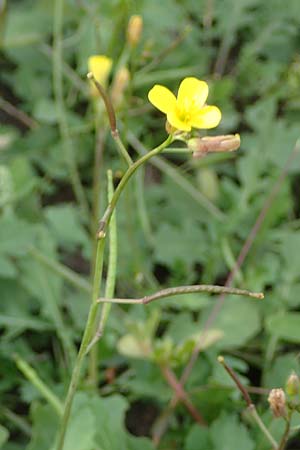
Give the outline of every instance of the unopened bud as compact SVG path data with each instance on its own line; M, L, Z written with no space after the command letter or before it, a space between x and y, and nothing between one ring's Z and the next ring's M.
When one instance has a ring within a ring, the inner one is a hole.
M138 43L140 40L141 35L143 26L143 20L141 16L139 15L134 15L130 17L130 18L127 29L127 40L130 45L130 46L135 47Z
M122 66L117 72L115 76L111 92L112 103L116 109L122 102L124 95L124 93L129 83L130 75L129 71L126 66Z
M193 155L196 159L206 155L207 153L224 152L231 152L237 150L240 146L240 137L239 133L234 135L224 135L209 137L197 138L193 138L188 141L188 147L194 152Z
M269 404L272 411L275 417L285 417L286 415L286 397L284 392L283 389L279 388L277 389L272 389L270 392L268 399Z
M286 392L289 396L293 397L299 394L300 382L298 375L293 371L289 377L286 383Z

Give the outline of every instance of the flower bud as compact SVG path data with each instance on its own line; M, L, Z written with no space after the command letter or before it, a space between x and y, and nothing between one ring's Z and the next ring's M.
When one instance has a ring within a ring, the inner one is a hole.
M94 55L89 57L88 62L88 66L89 72L91 72L96 80L105 88L107 83L108 78L111 71L112 65L112 59L104 55ZM96 96L100 95L98 91L93 82L90 82L91 90L91 95Z
M139 15L134 15L130 17L130 18L127 29L127 40L130 46L135 47L138 43L140 40L141 35L143 26L143 20L141 16Z
M237 150L240 146L240 137L239 133L234 135L224 135L209 137L197 138L193 138L188 141L188 147L194 151L193 155L196 159L206 155L207 153L224 152L229 152Z
M286 393L291 397L293 397L299 394L300 382L298 375L293 371L290 375L286 383Z
M268 401L270 405L270 409L271 409L275 417L285 417L286 415L286 397L284 392L283 389L279 388L277 389L272 389L269 394Z
M124 93L129 83L130 78L130 74L128 69L126 68L128 67L122 66L117 72L114 78L111 94L112 102L115 108L117 108L122 102L124 95Z

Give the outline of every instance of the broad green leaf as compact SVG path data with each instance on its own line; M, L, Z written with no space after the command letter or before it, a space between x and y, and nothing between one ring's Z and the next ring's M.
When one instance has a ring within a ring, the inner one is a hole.
M66 450L93 450L95 446L96 424L94 415L92 409L87 406L80 409L75 409L74 413L68 427L64 448Z
M226 296L224 304L218 315L214 321L213 326L214 328L223 332L223 338L216 344L218 348L236 348L246 343L249 339L253 337L259 332L261 324L257 300L251 300L244 298L230 296ZM205 323L207 315L206 313L201 323Z
M214 450L255 450L255 444L251 438L248 430L245 425L239 422L237 416L231 415L227 415L226 413L222 413L217 420L215 420L210 428L210 437L214 447L213 446Z
M284 312L276 314L266 318L266 330L271 334L279 338L289 342L298 343L300 342L300 313L296 312Z
M189 431L185 440L185 443L184 450L212 450L212 446L208 429L201 427L198 425L193 425Z

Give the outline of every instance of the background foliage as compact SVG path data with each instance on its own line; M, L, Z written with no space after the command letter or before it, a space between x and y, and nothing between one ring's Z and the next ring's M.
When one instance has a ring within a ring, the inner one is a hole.
M76 162L87 200L91 205L95 139L95 117L86 78L88 56L103 53L114 59L112 79L121 64L128 20L132 14L141 14L144 21L143 37L128 62L132 77L118 115L120 128L133 158L165 139L164 120L147 102L147 93L154 83L166 84L175 91L184 76L195 76L210 82L210 103L220 106L224 116L217 134L240 132L242 140L241 150L229 157L220 155L195 161L180 154L156 159L130 185L118 208L118 297L138 297L167 286L197 283L224 283L256 219L289 158L299 134L300 102L300 9L299 0L178 0L152 1L106 0L65 0L63 22L63 105L55 94L54 13L53 3L43 0L1 2L0 105L0 252L1 326L0 363L2 377L0 382L1 408L0 447L6 450L49 450L58 426L58 414L20 370L20 359L27 361L48 387L63 400L89 306L89 264L92 250L91 217L81 211L70 184L70 164ZM266 292L265 302L227 297L212 325L211 340L199 357L185 387L196 407L201 411L209 427L200 428L180 404L174 411L159 448L164 449L208 450L268 450L268 443L241 413L245 405L215 357L222 352L246 385L268 388L283 386L292 368L299 371L300 311L299 156L287 167L282 184L245 261L235 279L235 286ZM65 450L118 449L152 449L151 427L164 411L173 394L160 369L166 362L180 377L216 300L203 294L165 300L146 307L114 307L99 347L99 394L93 393L85 380L77 396ZM101 210L105 202L105 169L113 168L116 184L124 166L107 135L102 169ZM268 413L265 395L253 397L276 436L283 424Z

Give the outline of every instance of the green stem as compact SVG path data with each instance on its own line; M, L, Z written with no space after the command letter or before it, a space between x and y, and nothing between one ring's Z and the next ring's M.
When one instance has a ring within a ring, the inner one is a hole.
M252 404L248 406L248 410L249 412L252 416L258 426L269 442L272 446L273 450L278 450L278 445L277 443L267 428L264 424L257 412L256 408L254 404Z
M96 140L94 161L93 184L92 221L91 228L93 243L93 253L92 260L93 262L91 274L93 279L95 275L95 267L97 247L97 241L93 238L96 234L100 212L100 201L102 185L101 180L101 167L103 164L103 154L105 141L107 130L101 123L102 115L96 108L97 104L95 102L95 128ZM95 389L97 385L97 349L95 349L90 353L89 360L89 369L88 367L89 377L88 384ZM97 331L94 328L94 333Z
M116 279L117 255L117 231L116 216L115 211L112 216L110 225L109 230L109 257L105 290L105 298L112 298L114 294L115 285ZM85 354L87 354L102 336L104 331L105 326L110 312L111 304L105 303L102 308L98 327L94 337L89 344ZM112 198L114 192L112 175L111 169L107 172L108 180L108 202L110 202Z
M218 208L210 201L184 176L180 172L177 167L164 159L160 158L153 158L151 163L160 170L168 176L200 205L216 219L220 221L225 221L226 217L222 211ZM128 141L137 152L140 156L146 154L146 150L144 146L140 140L129 130L127 134Z
M99 229L97 235L97 247L95 269L92 293L92 300L82 340L73 371L64 407L64 412L56 450L62 450L64 445L65 437L70 416L71 409L75 393L77 389L80 378L84 357L92 337L97 316L98 304L97 300L102 274L103 258L105 238L105 234L118 200L122 192L130 178L141 165L160 152L172 142L173 138L170 134L167 139L160 145L139 159L128 168L115 191L111 201L102 218L99 225Z
M120 154L126 162L129 167L133 162L132 159L128 153L126 148L124 144L119 135L119 133L117 129L115 130L113 130L111 134L120 153Z
M62 450L64 445L65 437L70 416L71 408L75 393L77 389L80 378L84 356L93 333L95 321L97 316L97 297L100 287L100 283L102 275L103 257L104 250L105 236L103 235L98 237L97 246L95 270L95 274L93 283L92 300L82 340L73 371L65 403L60 432L57 446L57 450Z
M63 94L63 87L62 66L63 62L62 51L62 38L63 16L64 0L55 0L54 7L53 49L53 84L55 101L57 109L59 125L59 128L65 153L65 157L69 172L71 184L76 198L83 213L88 214L88 206L76 164L74 152L69 131L65 108Z
M18 368L24 375L36 388L48 402L53 408L60 417L63 413L63 406L59 400L53 392L49 388L39 377L35 370L24 360L18 355L12 355L15 361Z
M105 232L109 223L112 213L118 201L121 194L130 178L134 174L137 169L151 158L158 154L166 147L171 143L173 139L172 135L169 135L165 141L160 145L154 149L144 155L134 163L128 168L118 185L115 191L114 195L99 224L99 232Z
M287 447L286 446L289 436L291 425L291 419L293 411L289 411L287 416L285 420L286 420L286 425L285 430L278 447L278 450L283 450Z

